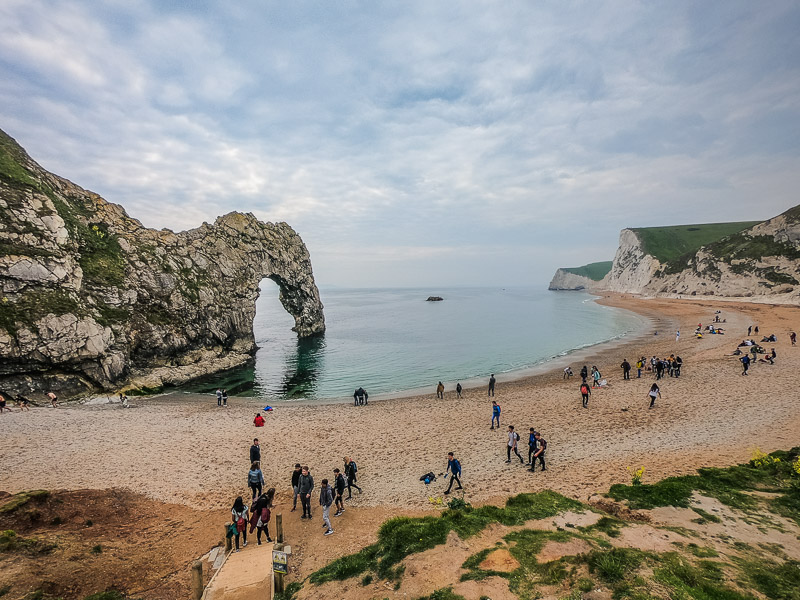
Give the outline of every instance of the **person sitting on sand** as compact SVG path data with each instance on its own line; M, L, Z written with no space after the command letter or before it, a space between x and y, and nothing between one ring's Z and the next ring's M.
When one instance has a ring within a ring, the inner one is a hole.
M261 413L257 413L256 412L255 417L253 422L256 427L263 427L265 423L265 422L264 418L259 414Z

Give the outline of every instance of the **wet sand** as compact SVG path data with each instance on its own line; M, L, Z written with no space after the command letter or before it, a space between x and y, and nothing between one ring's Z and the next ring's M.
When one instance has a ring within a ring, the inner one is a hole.
M424 472L444 472L447 451L454 451L461 460L467 499L474 503L502 500L508 494L550 488L580 499L613 483L629 481L627 467L646 466L645 481L690 472L701 465L725 465L748 460L754 445L766 451L800 445L800 405L794 377L800 367L800 347L791 348L787 332L800 329L800 307L693 300L640 299L608 295L599 302L633 310L653 320L643 335L609 346L598 346L568 357L577 376L564 382L561 361L551 363L548 372L511 382L498 378L496 398L502 409L502 430L490 430L491 407L485 388L468 389L459 401L449 382L444 400L436 400L433 385L428 395L372 402L365 408L342 403L283 405L265 415L267 426L257 429L251 424L260 400L231 398L227 409L218 409L215 398L174 394L148 400L132 399L139 407L69 405L0 415L2 436L0 490L128 488L159 500L212 509L229 506L234 496L247 493L248 450L254 436L262 441L262 466L267 485L277 487L281 503L286 500L293 463L309 464L316 481L330 478L346 454L357 460L363 494L356 494L349 505L416 509L430 507L429 496L440 495L445 483L441 478L427 488L419 479ZM661 381L662 399L649 411L647 395L653 376L623 381L620 364L625 357L633 364L639 356L666 356L674 351L684 359L683 375ZM505 464L506 424L514 424L525 440L532 425L548 440L548 472L531 473L518 463ZM762 344L778 352L777 365L756 364L748 377L742 377L738 358L730 355L751 323L760 325L760 335L777 334L779 342ZM582 364L597 365L611 386L593 391L588 410L581 407L578 372ZM721 310L728 335L695 339L691 334L698 322L710 323L716 310ZM675 343L674 328L681 328L681 340Z

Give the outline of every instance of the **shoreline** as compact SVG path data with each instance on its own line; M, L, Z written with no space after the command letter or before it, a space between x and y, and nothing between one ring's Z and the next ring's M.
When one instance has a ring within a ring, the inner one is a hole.
M768 451L800 445L800 407L786 390L792 389L795 369L800 368L800 347L791 349L786 333L800 322L799 307L766 308L762 305L728 305L722 308L729 334L696 340L689 333L698 322L709 323L718 305L705 301L644 300L606 295L598 300L633 308L654 319L660 330L676 322L685 333L677 346L684 361L684 376L659 382L663 391L654 411L647 410L646 395L654 376L622 381L619 364L623 358L665 356L676 349L673 335L643 336L586 350L586 364L597 364L611 385L593 391L588 410L581 409L578 376L564 382L561 369L551 366L542 373L512 381L498 380L496 400L502 407L502 430L489 431L491 409L484 389L468 389L459 401L452 390L437 400L432 389L426 394L376 402L356 409L350 403L281 405L267 415L265 428L252 427L253 412L260 401L231 398L227 409L218 409L212 398L196 395L196 401L167 396L131 400L139 407L66 405L58 409L40 408L1 416L7 443L0 448L0 458L7 467L0 479L0 489L13 492L29 488L35 473L37 487L56 489L104 489L112 486L132 489L154 499L212 510L229 506L232 497L246 493L247 452L254 435L264 440L263 468L266 485L278 488L278 503L291 502L287 479L295 462L311 465L315 478L329 477L344 455L356 458L366 491L347 502L356 509L436 510L427 499L444 491L441 477L428 488L418 480L422 473L443 471L447 451L455 451L462 462L467 499L474 504L496 501L516 493L547 488L580 499L604 486L628 480L627 466L646 466L649 479L691 473L699 465L720 466L748 460L751 444ZM532 425L548 440L548 472L530 474L518 464L505 464L505 425L514 424L524 433ZM741 367L731 353L750 324L761 323L763 334L778 334L776 366L755 365L750 378L739 377Z

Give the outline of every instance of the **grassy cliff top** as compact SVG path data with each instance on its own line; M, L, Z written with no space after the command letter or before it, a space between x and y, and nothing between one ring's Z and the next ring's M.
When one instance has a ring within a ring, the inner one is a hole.
M701 247L754 226L763 221L748 221L746 222L714 223L710 224L694 224L663 227L631 228L638 236L641 241L644 252L654 257L662 263L667 263L688 253L697 251Z
M576 275L583 276L595 281L601 281L605 275L609 273L612 267L612 261L603 261L588 264L579 267L569 268L563 268L562 270Z

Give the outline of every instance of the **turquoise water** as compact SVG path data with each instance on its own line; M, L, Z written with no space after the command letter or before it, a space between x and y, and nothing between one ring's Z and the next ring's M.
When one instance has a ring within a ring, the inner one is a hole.
M530 368L575 349L623 336L638 330L644 321L633 313L596 304L588 294L577 292L552 292L536 288L380 289L320 289L328 329L323 337L299 340L291 330L293 318L285 312L278 299L278 288L272 281L264 280L253 327L259 348L253 366L192 384L191 391L212 392L219 384L227 387L230 395L258 396L270 402L303 399L352 398L353 390L362 385L372 397L423 388L432 392L440 379L450 391L458 381L485 379L494 372L500 381L511 378L514 372ZM443 302L425 302L429 294L445 297Z

